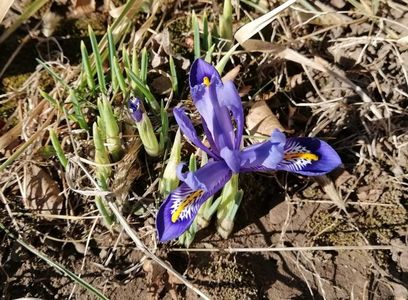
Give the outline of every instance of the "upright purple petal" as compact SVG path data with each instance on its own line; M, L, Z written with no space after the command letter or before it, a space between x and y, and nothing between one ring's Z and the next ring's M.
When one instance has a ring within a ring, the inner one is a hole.
M217 90L217 95L222 105L227 107L229 111L231 111L233 117L236 123L235 142L234 149L240 149L244 127L244 118L242 102L237 89L232 81L226 81L222 87Z
M156 224L159 240L163 242L174 239L186 231L192 223L201 205L211 196L221 189L231 177L231 171L223 161L213 161L198 170L194 173L194 180L198 181L197 185L199 189L193 189L186 183L181 184L177 189L170 193L159 209L156 219Z
M240 154L241 164L240 172L263 171L275 170L278 165L282 160L284 156L284 147L286 139L285 135L278 130L275 130L272 134L269 140L264 142L252 145L243 149Z
M191 89L195 86L203 84L205 80L204 78L207 77L210 81L214 81L215 80L220 82L221 78L218 72L213 66L202 59L196 59L191 66L189 80Z
M190 72L190 76L191 94L195 105L203 120L204 127L209 140L213 147L213 151L219 153L222 148L227 147L234 150L236 144L240 144L234 140L236 140L229 110L227 106L222 102L221 97L229 97L230 95L224 93L224 86L218 73L214 67L203 60L199 59L194 62ZM228 87L226 91L230 91Z
M303 137L301 138L288 138L284 148L284 159L280 162L276 168L278 170L283 170L309 176L317 176L325 174L331 171L342 164L340 157L334 149L325 142L316 138L311 138Z
M191 121L186 115L183 108L174 108L173 111L174 116L181 130L186 137L196 146L204 151L210 156L214 158L218 157L204 145L199 138L195 129Z

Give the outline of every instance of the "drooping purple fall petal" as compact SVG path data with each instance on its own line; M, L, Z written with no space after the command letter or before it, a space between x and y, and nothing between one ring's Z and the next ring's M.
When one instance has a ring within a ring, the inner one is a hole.
M317 176L325 174L332 171L332 170L341 165L341 159L335 150L325 142L317 138L299 137L288 138L284 147L284 159L277 165L276 170L283 170L309 176Z
M163 242L176 238L189 228L195 217L201 205L211 196L221 189L231 177L232 173L226 164L222 161L212 161L192 174L185 177L192 181L188 183L183 183L168 196L159 209L156 219L156 224L159 240ZM193 189L188 185L193 185L193 187L198 187L198 189Z

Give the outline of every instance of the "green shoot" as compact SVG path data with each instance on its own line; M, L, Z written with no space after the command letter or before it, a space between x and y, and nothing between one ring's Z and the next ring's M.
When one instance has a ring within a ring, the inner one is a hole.
M178 82L177 73L173 57L170 54L169 59L170 72L171 78L172 88L174 93L177 94L178 92Z
M85 45L83 41L81 41L80 48L81 49L82 63L84 73L84 77L85 75L88 86L88 88L93 92L95 91L96 87L96 85L94 79L94 75L91 68L90 63L89 56Z
M112 86L114 91L117 91L118 85L118 78L116 77L115 70L115 65L114 65L116 49L115 48L115 43L113 39L112 32L109 26L108 26L107 30L108 48L108 53L111 76L111 80Z
M66 169L68 163L68 159L66 157L64 152L58 139L58 137L54 129L50 127L49 131L51 142L53 146L57 156L62 166Z
M233 38L232 17L232 5L231 0L224 0L223 10L223 14L220 16L219 23L219 33L220 37L229 41L232 42Z
M138 91L142 93L146 100L149 105L156 114L159 114L161 109L159 104L154 96L151 92L148 86L144 84L132 70L127 69L127 73L128 73L132 81L136 86Z
M98 108L101 118L100 120L103 125L105 131L106 141L107 147L115 162L120 160L122 156L121 142L120 137L120 130L110 102L103 97L103 99L98 101Z
M195 59L201 57L200 38L199 28L199 24L198 19L194 11L193 10L192 17L192 24L194 40L194 53Z
M98 78L99 88L102 94L106 95L107 94L105 78L103 67L103 63L99 47L96 38L95 34L91 26L88 26L88 30L92 48L95 61L96 72Z
M140 74L139 78L141 79L142 83L146 85L147 80L148 66L148 53L145 47L142 50L141 57L140 70Z
M221 75L227 63L234 52L239 45L240 44L237 44L230 49L229 50L218 63L216 66L217 71L218 71Z
M169 123L168 119L168 115L166 109L165 109L163 101L161 101L161 107L160 114L161 120L160 139L159 146L161 151L163 151L167 142L168 138Z

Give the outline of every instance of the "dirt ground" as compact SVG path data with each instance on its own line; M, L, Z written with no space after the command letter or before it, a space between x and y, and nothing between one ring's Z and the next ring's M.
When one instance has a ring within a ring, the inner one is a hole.
M343 162L342 167L329 174L336 192L347 205L341 209L315 179L284 173L253 173L240 175L240 187L245 193L237 214L233 233L226 240L217 234L214 223L199 232L189 250L176 243L158 244L154 227L155 213L161 198L154 185L163 168L162 160L149 158L142 149L132 153L134 160L115 179L118 184L123 178L128 185L122 212L145 245L203 292L216 299L408 299L408 66L408 3L404 1L381 1L375 10L369 1L358 2L361 6L352 6L353 1L316 1L315 6L321 14L311 13L302 5L289 9L263 30L264 37L295 51L326 70L318 69L304 61L303 67L296 58L262 52L238 51L227 65L226 72L239 64L242 68L234 80L241 94L247 117L254 102L264 101L290 136L316 136L325 140L337 150ZM96 218L97 212L92 199L69 190L66 176L56 157L43 154L50 140L43 136L22 156L0 173L1 190L0 221L14 234L99 289L110 299L198 299L197 295L171 274L146 257L118 225L109 230ZM53 35L58 43L45 44L40 32L23 47L1 79L0 141L7 134L13 141L0 151L1 162L8 158L27 137L19 134L13 139L11 131L17 119L29 115L27 101L38 103L38 92L30 85L53 86L52 80L36 70L36 57L49 55L55 61L62 52L65 56L61 66L74 68L80 62L79 41L88 37L78 19L71 16L60 22ZM32 297L46 299L94 299L89 293L1 230L0 235L0 298L5 299ZM168 1L151 24L156 34L167 28L172 35L171 45L176 53L192 61L192 33L188 17L193 8L201 19L203 12L213 9L218 15L221 5L202 1ZM0 57L0 65L5 65L21 40L47 10L43 9L13 34ZM188 96L187 71L181 61L176 61L180 79L180 91L173 101L183 101L195 113ZM85 16L103 35L110 18L96 9ZM240 19L234 11L234 29L250 21L244 12L255 18L262 13L241 2ZM160 54L159 43L147 35L146 40L152 58ZM186 142L183 147L183 158L186 162L194 149ZM151 61L148 67L168 71L168 66ZM89 143L84 142L80 154L89 158ZM149 75L154 89L162 86L155 75ZM264 1L269 9L277 6L277 1ZM142 12L138 26L147 19L147 14ZM171 119L172 137L175 131L175 122ZM28 124L27 134L35 132ZM44 205L50 215L44 216ZM208 19L216 24L216 16ZM85 141L86 135L77 135Z

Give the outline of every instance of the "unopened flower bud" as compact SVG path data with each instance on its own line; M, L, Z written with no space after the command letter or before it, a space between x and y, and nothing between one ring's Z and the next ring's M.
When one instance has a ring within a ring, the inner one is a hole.
M159 156L161 152L161 148L160 147L152 125L150 120L143 107L143 104L139 98L131 98L129 101L129 107L132 118L135 120L138 130L140 138L147 154L154 157Z

